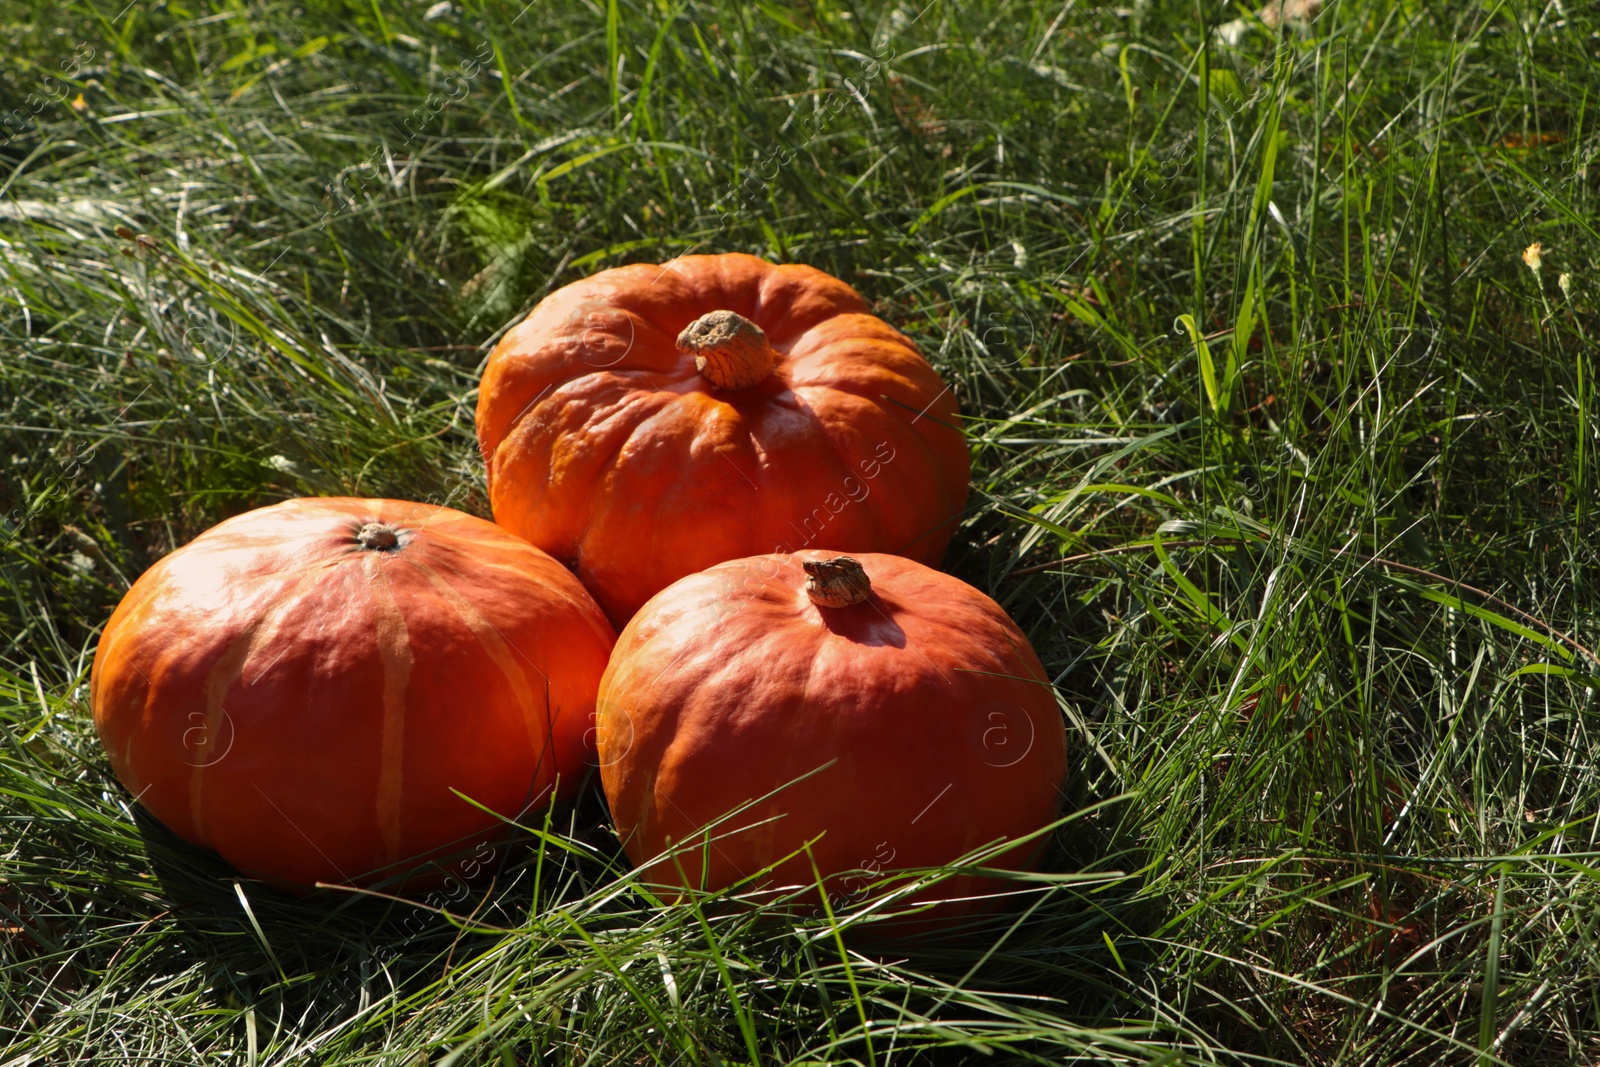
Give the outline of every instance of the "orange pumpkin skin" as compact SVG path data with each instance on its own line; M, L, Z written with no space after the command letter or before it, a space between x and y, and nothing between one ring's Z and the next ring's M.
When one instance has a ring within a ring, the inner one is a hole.
M505 824L450 792L454 789L509 818L549 800L559 772L562 793L576 789L591 751L593 700L615 633L579 582L550 556L485 520L443 507L392 500L329 498L292 500L229 519L163 558L133 584L104 630L92 668L91 697L97 730L118 777L139 802L179 837L214 850L247 875L301 890L318 882L365 885L411 870L427 858L468 850L502 832ZM437 869L406 882L412 887L442 878Z
M845 552L891 552L937 565L965 505L970 468L954 396L908 338L877 317L850 286L810 266L772 264L744 254L685 256L662 265L638 264L604 271L552 293L496 346L485 368L476 415L495 521L570 564L619 628L648 598L677 579L728 559L825 545ZM698 369L693 354L677 347L681 332L700 317L716 311L733 311L763 330L775 362L760 381L742 388L718 388Z
M1064 725L1047 677L1028 640L993 600L957 579L901 557L857 555L871 582L871 595L852 607L820 607L807 594L804 564L828 559L833 553L806 552L735 560L683 579L654 597L623 630L601 685L596 722L602 782L624 848L635 864L646 864L676 842L692 845L672 860L657 862L645 875L653 883L726 889L817 838L810 851L833 899L856 898L874 878L860 872L946 865L980 846L1033 833L1057 815L1067 755ZM932 888L943 917L990 909L1007 884L992 878L956 876ZM816 884L803 854L776 868L771 886ZM703 827L745 803L821 768L712 830L713 844L695 849ZM1038 849L1035 841L985 861L983 866L1024 870Z

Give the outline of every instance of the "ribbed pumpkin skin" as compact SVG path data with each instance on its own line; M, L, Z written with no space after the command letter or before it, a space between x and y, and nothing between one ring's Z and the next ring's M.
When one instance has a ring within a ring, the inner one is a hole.
M823 545L843 551L893 552L936 565L966 502L969 461L954 397L908 338L872 314L852 287L812 267L772 264L746 254L685 256L662 265L638 264L604 271L552 293L494 348L483 376L476 418L495 520L570 564L619 627L652 595L680 577L729 559ZM769 379L732 393L715 391L675 343L680 331L704 313L734 311L761 327L780 356Z
M90 680L95 723L118 778L145 807L179 837L213 849L245 874L292 886L372 883L437 850L468 848L504 827L450 792L453 788L505 816L548 801L558 769L563 793L576 788L592 749L592 708L615 633L581 584L550 556L484 520L447 508L393 500L329 498L292 500L228 519L164 558L138 579L116 609L98 646ZM355 536L370 521L399 529L398 548L364 549Z
M714 829L716 835L783 816L677 857L691 885L726 888L820 835L810 851L825 878L862 868L887 870L948 864L979 845L1032 833L1056 816L1066 764L1065 728L1046 676L1026 637L991 599L957 579L898 556L857 554L873 585L872 599L847 608L819 608L808 599L801 563L837 554L813 551L732 561L684 579L654 597L623 630L599 691L597 735L602 781L625 851L639 865L734 809L834 760L833 764ZM954 877L936 888L944 899L1001 891L1007 887L992 879ZM803 856L780 866L772 885L813 883L811 868ZM1036 843L984 863L1019 870L1030 862ZM873 879L859 876L828 881L830 896L849 896ZM648 873L652 882L680 884L669 862ZM944 916L987 908L982 900L942 906Z

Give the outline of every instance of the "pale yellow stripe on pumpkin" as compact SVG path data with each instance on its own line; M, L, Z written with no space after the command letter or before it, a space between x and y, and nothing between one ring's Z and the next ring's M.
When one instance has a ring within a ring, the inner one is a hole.
M546 689L546 680L538 668L510 646L496 628L462 595L431 567L413 559L409 561L451 605L507 681L517 702L528 735L531 751L536 754L543 753L553 759L548 743L551 727L548 710L542 715L537 710L534 690L523 668L524 662L540 675L538 682L540 690ZM553 774L553 764L545 761L541 767L541 779Z
M380 738L380 760L376 802L376 821L388 863L401 859L402 796L406 699L413 659L408 630L383 570L374 556L369 556L379 653L383 674L383 714Z
M485 574L502 573L512 578L526 580L530 572L527 546L503 546L490 543L484 543L474 547L477 556L473 561L474 569ZM581 609L586 607L593 612L594 606L585 593L574 596L572 590L548 584L545 589L547 595L553 598L559 597L563 601ZM547 563L570 576L570 572L557 560L550 558Z
M294 603L298 584L281 595L277 606L233 642L208 672L204 686L205 706L203 723L187 728L180 742L187 749L189 734L197 728L204 731L198 747L189 758L192 766L189 783L191 821L202 842L207 841L203 821L203 786L206 770L226 758L226 749L220 756L215 751L220 738L226 737L231 744L239 724L230 722L226 734L222 728L227 715L225 703L227 693L242 675L251 658L269 644L277 635L282 618Z
M527 544L510 544L488 541L471 543L472 565L475 572L502 572L510 576L524 579L529 575L530 555Z

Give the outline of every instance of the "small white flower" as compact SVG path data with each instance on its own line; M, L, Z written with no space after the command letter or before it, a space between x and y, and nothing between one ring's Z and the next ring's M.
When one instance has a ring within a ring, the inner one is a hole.
M1522 254L1523 262L1537 275L1542 271L1542 242L1535 241L1526 248Z

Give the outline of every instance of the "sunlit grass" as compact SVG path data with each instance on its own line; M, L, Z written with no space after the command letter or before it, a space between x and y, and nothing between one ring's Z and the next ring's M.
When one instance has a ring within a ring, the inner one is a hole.
M0 100L14 117L0 134L0 630L0 1062L477 1063L954 1062L1591 1063L1600 1057L1600 779L1593 344L1600 244L1593 195L1598 21L1583 4L1428 5L1341 0L1277 31L1219 5L578 3L332 4L1 6ZM662 907L633 884L597 795L552 812L496 855L494 877L417 906L332 892L301 902L244 881L142 817L101 758L84 697L96 633L132 577L221 517L295 494L398 495L486 511L472 422L477 374L490 342L551 289L608 265L731 249L813 264L845 278L916 339L959 394L974 458L972 504L946 568L996 596L1029 632L1060 689L1075 746L1068 815L1039 882L1014 912L944 944L839 939L826 919L706 899Z

